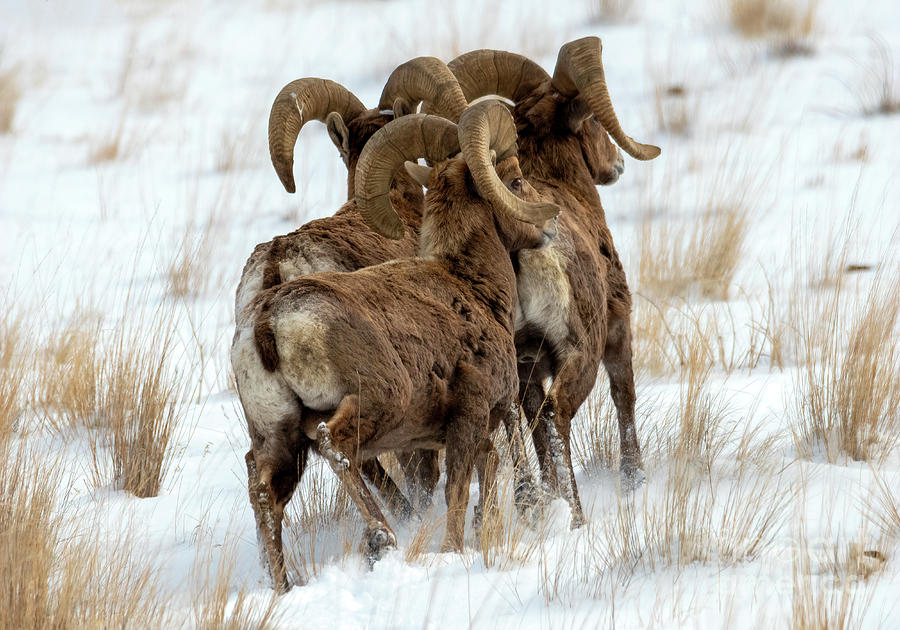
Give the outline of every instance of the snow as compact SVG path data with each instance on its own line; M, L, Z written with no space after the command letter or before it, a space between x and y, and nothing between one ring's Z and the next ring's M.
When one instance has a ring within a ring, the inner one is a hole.
M642 208L663 208L687 226L714 199L747 189L751 228L728 305L738 349L748 342L746 323L767 299L770 285L783 303L810 278L809 253L847 247L847 260L900 269L900 179L900 116L862 116L859 100L880 41L900 52L900 14L893 0L820 1L812 55L780 58L765 41L743 40L728 24L723 3L644 1L623 20L599 20L595 2L573 2L548 10L545 2L358 0L223 2L27 2L5 2L0 30L0 71L18 67L22 93L11 132L0 137L0 296L38 308L47 327L87 307L114 323L125 308L148 313L171 302L178 318L179 368L198 393L187 401L172 465L159 496L144 500L92 481L86 437L23 431L20 440L61 457L65 516L73 531L91 531L101 540L127 539L160 566L158 576L179 619L191 619L190 583L198 561L235 562L228 588L233 602L244 588L252 605L267 606L271 592L260 564L243 458L249 443L236 395L228 385L234 290L244 262L256 244L337 209L346 192L344 168L320 124L303 132L296 148L297 196L286 195L269 165L266 142L267 109L282 84L302 76L326 76L348 86L365 104L373 104L392 67L418 54L449 58L476 47L521 51L552 71L559 45L585 35L602 36L607 80L623 126L634 138L663 146L662 157L648 164L630 160L619 183L600 190L610 227L636 289ZM879 537L868 515L879 476L894 492L900 485L898 452L879 464L798 459L787 419L797 381L796 356L781 371L764 357L756 368L713 369L708 391L726 406L733 437L694 481L707 488L711 521L721 517L729 497L787 493L785 506L758 553L732 563L713 552L696 563L637 557L632 568L606 562L611 526L631 504L640 541L646 517L666 504L672 461L667 441L682 385L676 376L642 376L638 383L638 415L648 481L631 496L621 494L615 469L590 466L577 474L588 526L569 532L566 503L555 501L537 530L520 527L508 556L486 565L468 524L465 554L440 553L443 482L430 516L439 523L423 554L405 557L419 523L397 526L400 547L367 571L356 547L362 524L354 514L317 527L316 538L288 527L285 548L316 568L308 584L291 590L277 601L275 627L397 628L754 627L790 623L799 540L805 539L815 559ZM888 559L881 575L852 586L865 594L864 627L891 627L900 580L897 538L879 542ZM657 129L654 79L688 88L689 133L681 135ZM183 251L196 251L204 283L197 295L173 299L165 290L168 265ZM738 443L752 425L763 452L744 470ZM104 163L89 158L98 145L120 134L119 157ZM687 303L729 319L722 305L690 296ZM334 482L326 465L307 473L327 489ZM583 409L576 421L582 432L594 416ZM865 296L871 274L858 280L857 296Z

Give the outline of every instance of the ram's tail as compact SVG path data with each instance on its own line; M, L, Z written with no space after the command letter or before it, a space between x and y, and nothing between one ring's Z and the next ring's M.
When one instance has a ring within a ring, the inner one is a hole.
M254 324L254 337L258 354L265 369L272 372L278 369L279 365L279 357L277 349L275 334L272 325L271 302L266 301L262 306Z

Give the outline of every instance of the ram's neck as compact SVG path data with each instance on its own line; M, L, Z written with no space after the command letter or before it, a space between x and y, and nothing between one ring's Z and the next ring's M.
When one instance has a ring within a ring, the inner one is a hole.
M519 139L519 162L525 178L540 191L544 185L575 192L590 205L599 207L600 200L593 177L584 162L578 143L572 138L560 138L552 136L533 138L525 136Z
M444 266L448 272L473 290L474 297L505 322L511 320L516 299L516 282L510 254L502 242L492 223L487 225L480 222L468 225L461 215L457 215L455 223L451 218L453 213L446 213L447 222L440 221L432 214L423 221L421 237L420 255Z

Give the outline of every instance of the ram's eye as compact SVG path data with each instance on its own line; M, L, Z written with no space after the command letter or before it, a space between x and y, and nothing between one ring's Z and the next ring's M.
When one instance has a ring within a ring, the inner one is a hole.
M521 192L523 188L523 182L522 178L515 178L510 182L508 186L511 191L516 192Z

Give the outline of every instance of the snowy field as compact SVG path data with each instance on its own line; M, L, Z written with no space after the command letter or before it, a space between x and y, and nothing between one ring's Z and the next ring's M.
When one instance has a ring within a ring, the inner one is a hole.
M230 2L4 0L0 15L0 383L0 627L549 628L893 628L900 614L900 187L900 13L895 0L697 0L690 2L578 0L550 8L547 2L321 0ZM399 546L369 572L356 549L362 522L321 461L313 463L291 504L285 542L293 568L310 574L310 582L274 600L258 557L243 456L250 444L227 359L234 326L233 298L242 266L256 244L337 209L346 195L345 169L321 124L305 126L295 153L296 196L285 193L269 162L266 129L270 103L284 83L303 76L330 77L373 107L392 68L413 56L434 55L448 61L462 52L487 46L526 54L552 73L560 45L586 35L601 36L609 91L626 132L664 150L652 163L627 160L624 176L599 192L633 292L639 433L648 481L631 494L618 488L618 434L604 376L574 422L578 481L589 524L569 532L567 505L558 500L534 529L516 521L509 494L511 472L503 465L501 494L506 506L499 544L483 550L467 521L465 554L439 553L443 524L443 480L432 512L397 529Z

